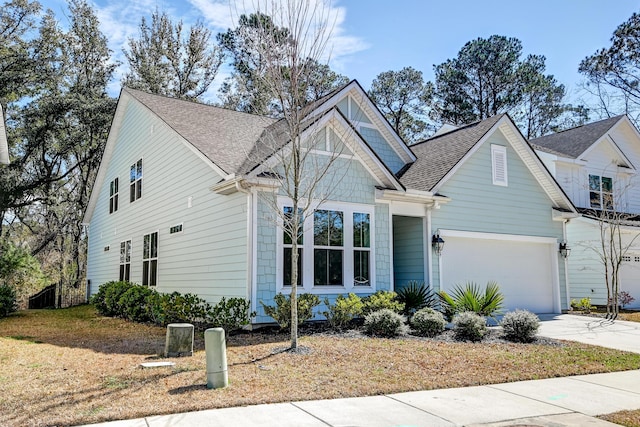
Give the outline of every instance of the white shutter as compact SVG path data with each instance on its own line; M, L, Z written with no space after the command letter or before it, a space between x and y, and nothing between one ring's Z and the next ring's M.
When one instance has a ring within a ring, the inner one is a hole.
M494 185L507 186L507 162L506 147L497 145L491 145L492 167L492 176Z

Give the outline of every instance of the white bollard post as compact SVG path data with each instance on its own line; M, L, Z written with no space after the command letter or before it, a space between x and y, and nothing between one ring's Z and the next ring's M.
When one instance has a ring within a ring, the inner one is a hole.
M212 328L206 330L204 334L205 340L206 365L207 377L207 389L228 387L228 378L226 353L225 332L223 328Z

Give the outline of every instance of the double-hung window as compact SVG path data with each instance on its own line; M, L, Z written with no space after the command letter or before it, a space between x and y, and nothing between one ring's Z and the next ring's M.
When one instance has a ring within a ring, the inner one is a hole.
M142 159L140 159L130 167L130 202L133 202L141 198L142 194L142 182L143 170Z
M374 210L372 206L351 204L327 203L303 217L301 212L299 217L300 225L297 240L298 260L297 264L298 274L297 285L305 292L336 292L337 287L342 288L341 292L372 287L375 280L372 264L374 247L372 230ZM283 223L278 235L279 248L277 258L278 266L276 275L279 287L289 287L292 283L292 268L293 240L291 236L291 228L292 210L290 206L283 205Z
M370 282L370 214L365 213L353 212L353 235L354 281L354 286L368 286Z
M147 286L156 286L157 282L158 264L158 232L154 232L143 236L143 268L142 285Z
M116 177L115 179L110 182L110 187L109 210L110 215L118 210L118 184L119 179Z
M339 285L343 285L344 232L344 213L340 211L326 210L316 210L313 217L314 221L314 286Z
M291 236L293 232L293 227L290 225L293 220L293 207L284 207L285 224L283 232L283 286L291 286L292 282L292 258L293 250L292 246L293 240ZM297 265L297 278L296 282L299 287L302 284L303 270L303 247L304 241L303 230L302 213L300 210L299 213L297 247L298 256Z
M613 209L614 205L613 186L612 178L596 175L589 174L589 189L590 207L597 209Z
M119 275L119 281L130 281L130 271L132 240L128 240L120 243L120 252Z

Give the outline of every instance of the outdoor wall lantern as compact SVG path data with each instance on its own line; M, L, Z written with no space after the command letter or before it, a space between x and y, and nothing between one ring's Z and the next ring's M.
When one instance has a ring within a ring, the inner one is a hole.
M571 249L568 247L566 242L565 241L561 241L559 245L559 252L561 256L565 259L566 259L569 257Z
M432 237L432 246L434 250L438 256L442 253L445 241L443 240L439 234L434 234Z

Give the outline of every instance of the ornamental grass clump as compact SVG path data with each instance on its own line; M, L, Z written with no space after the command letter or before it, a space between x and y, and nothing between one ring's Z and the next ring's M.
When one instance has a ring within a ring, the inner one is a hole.
M539 326L539 318L534 314L526 310L516 310L511 312L506 313L500 323L502 327L506 339L517 342L529 342L533 341L538 330Z
M486 319L482 316L473 312L468 311L456 314L453 318L454 330L456 338L460 340L479 341L481 340L487 332Z
M405 323L406 317L392 310L385 308L368 314L365 317L364 325L366 333L370 335L384 337L395 337L408 334L409 328Z
M433 337L441 333L445 330L446 323L443 314L431 308L427 307L417 311L413 316L410 323L415 334L420 336Z
M433 308L437 307L438 302L438 298L431 288L430 288L424 284L426 283L413 280L407 283L404 287L398 290L397 295L397 301L404 304L403 314L408 315L412 315L417 311L423 308L428 307Z
M440 291L439 295L441 306L443 313L448 320L451 320L455 314L467 311L473 312L481 316L492 317L502 311L504 300L504 296L500 291L499 285L493 281L489 281L483 291L475 282L468 282L464 285L456 285L450 295L444 291Z

